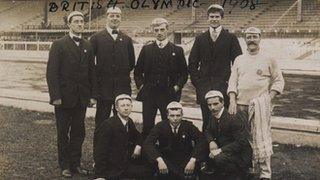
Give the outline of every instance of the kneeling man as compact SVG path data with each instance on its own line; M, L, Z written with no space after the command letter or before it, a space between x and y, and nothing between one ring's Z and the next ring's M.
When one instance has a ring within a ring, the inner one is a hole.
M170 102L167 107L167 120L159 122L151 131L144 143L144 149L149 159L155 164L157 164L157 169L158 179L174 180L195 179L198 173L199 166L198 165L204 153L205 147L205 139L198 129L192 123L182 119L183 117L183 112L182 105L177 102Z
M209 144L210 153L209 154L208 167L213 169L215 178L220 179L245 179L246 172L247 172L251 164L252 156L252 150L248 140L249 133L245 130L245 126L243 122L235 116L229 114L224 108L224 98L221 92L212 90L208 92L205 96L206 101L209 108L212 114L210 120L207 125L204 132Z
M95 131L96 135L94 141L95 146L94 151L95 170L94 175L96 179L102 180L106 179L111 180L117 180L121 178L128 177L144 177L146 168L141 158L140 159L141 151L141 147L142 141L141 136L132 120L129 116L132 110L132 100L130 96L125 94L123 94L116 97L115 102L115 106L117 111L116 115L107 119L101 123L101 126Z

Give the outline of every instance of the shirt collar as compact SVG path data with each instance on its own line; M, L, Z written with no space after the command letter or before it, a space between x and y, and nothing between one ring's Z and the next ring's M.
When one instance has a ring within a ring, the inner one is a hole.
M222 26L221 25L215 29L216 33L219 35L222 29ZM210 28L210 34L214 33L214 28L210 26L209 30Z
M170 126L172 130L173 133L175 128L174 126L170 124ZM181 124L180 122L177 127L177 131L178 131Z
M69 30L69 35L71 38L72 40L74 36L75 37L81 38L81 35L79 36L76 35L70 31Z
M113 35L112 32L112 30L115 30L113 29L108 26L106 26L106 28L109 34L112 35ZM119 31L118 27L117 29L114 29L118 31Z
M117 115L121 121L124 126L126 125L128 121L124 119L118 114Z
M165 47L168 43L169 42L167 38L166 39L162 41L156 40L156 44L157 44L159 48L161 48ZM162 43L162 47L159 46L160 43Z
M215 118L220 119L224 110L224 106L219 113L217 113L219 114L215 116Z

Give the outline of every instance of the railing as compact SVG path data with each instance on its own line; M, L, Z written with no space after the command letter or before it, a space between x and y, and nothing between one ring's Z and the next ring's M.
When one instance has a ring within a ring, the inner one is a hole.
M47 51L49 50L52 43L50 42L28 42L10 41L0 41L0 50L6 50L23 51Z

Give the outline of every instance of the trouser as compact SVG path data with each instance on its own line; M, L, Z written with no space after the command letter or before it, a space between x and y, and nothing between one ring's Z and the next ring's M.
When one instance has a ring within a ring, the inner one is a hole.
M260 162L258 162L257 167L259 171L259 174L260 178L267 178L271 179L271 173L272 175L271 168L271 157L267 157L266 159Z
M262 161L260 160L256 165L259 172L260 179L261 178L270 178L271 180L271 157L267 157L266 159ZM246 105L237 105L237 110L239 114L240 119L244 120L248 120L249 113L248 110L248 106ZM251 132L251 126L247 121L245 128L250 132Z
M175 99L171 98L170 97L169 93L159 88L152 88L148 93L149 97L145 98L142 103L143 126L143 135L144 137L148 135L151 129L154 127L156 114L157 114L157 110L159 109L161 116L162 121L167 119L167 113L166 108L169 103Z
M213 158L214 159L209 159L208 165L209 167L214 169L214 174L210 176L211 178L216 179L234 180L235 179L244 179L246 178L246 174L249 168L250 167L241 167L236 163L237 161L238 156L237 158L236 155L231 155L227 153L223 153L224 152L221 153Z
M58 162L61 169L74 168L80 166L80 162L82 150L82 145L84 140L85 134L85 128L84 121L86 112L86 108L79 104L72 108L66 108L55 106L55 112L57 131L58 158Z
M98 99L97 104L97 106L95 118L95 130L97 130L98 126L99 128L102 122L110 117L112 106L113 108L113 112L114 116L117 112L115 109L114 101L112 100L106 100Z

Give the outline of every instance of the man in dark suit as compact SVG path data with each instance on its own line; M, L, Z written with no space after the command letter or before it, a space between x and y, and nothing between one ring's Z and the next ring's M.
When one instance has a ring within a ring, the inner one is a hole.
M89 173L80 167L81 149L85 134L85 126L84 122L87 106L96 103L95 96L96 98L96 79L93 52L90 43L82 38L81 34L84 28L84 18L82 13L75 11L68 16L68 21L70 29L69 34L54 42L51 47L49 54L49 58L47 66L47 80L50 98L50 104L55 105L55 112L58 136L57 138L58 144L58 158L60 167L62 171L62 176L67 177L72 177L72 172L84 174Z
M225 107L228 107L229 101L226 93L227 89L227 82L230 76L231 70L231 65L238 55L242 54L242 51L236 36L230 33L219 24L224 14L224 10L220 5L214 4L209 7L207 11L208 21L210 24L209 30L202 34L196 37L195 41L190 53L189 60L189 68L192 84L195 86L197 95L197 101L201 106L203 121L203 129L204 129L208 121L210 114L208 107L204 99L206 93L211 90L218 90L223 93L225 101Z
M140 156L141 154L141 149L142 139L140 134L137 130L132 120L129 116L132 109L132 101L130 95L122 94L115 98L115 107L117 111L116 115L102 122L100 127L97 129L95 139L94 157L95 165L94 175L96 179L103 180L117 180L123 178L148 178L147 175L152 176L151 170L148 170Z
M156 170L158 175L158 179L169 180L173 180L196 179L198 174L200 161L203 160L206 145L204 137L196 127L190 121L183 120L183 112L181 103L172 101L167 107L167 113L168 121L160 121L151 131L144 143L143 147L149 160L156 166Z
M209 150L210 150L208 163L207 165L207 169L213 168L214 173L213 177L211 176L210 178L229 180L242 179L246 179L246 174L251 164L252 156L252 150L250 144L248 140L249 136L248 131L246 131L244 122L235 116L231 115L225 110L224 105L224 97L221 92L212 90L208 92L205 96L208 106L212 114L210 121L208 123L204 132L206 137L209 144Z
M98 90L99 98L98 98L96 115L95 118L95 127L98 128L101 123L106 119L110 117L111 110L113 105L113 114L117 114L114 107L114 101L116 96L123 93L131 95L130 76L130 71L133 70L135 63L135 57L133 44L132 39L118 29L121 22L121 10L117 7L112 7L106 10L107 18L106 17L107 23L106 28L101 31L96 33L90 38L93 48L96 59L97 72Z
M143 47L140 53L134 72L134 78L139 92L137 96L137 100L142 101L143 107L142 106L143 116L143 134L146 136L154 126L156 114L158 109L160 110L162 120L166 119L166 107L168 103L174 100L176 101L180 101L181 91L187 80L188 72L186 62L184 55L183 49L168 41L168 21L162 18L157 18L152 21L153 30L156 37L156 41Z

